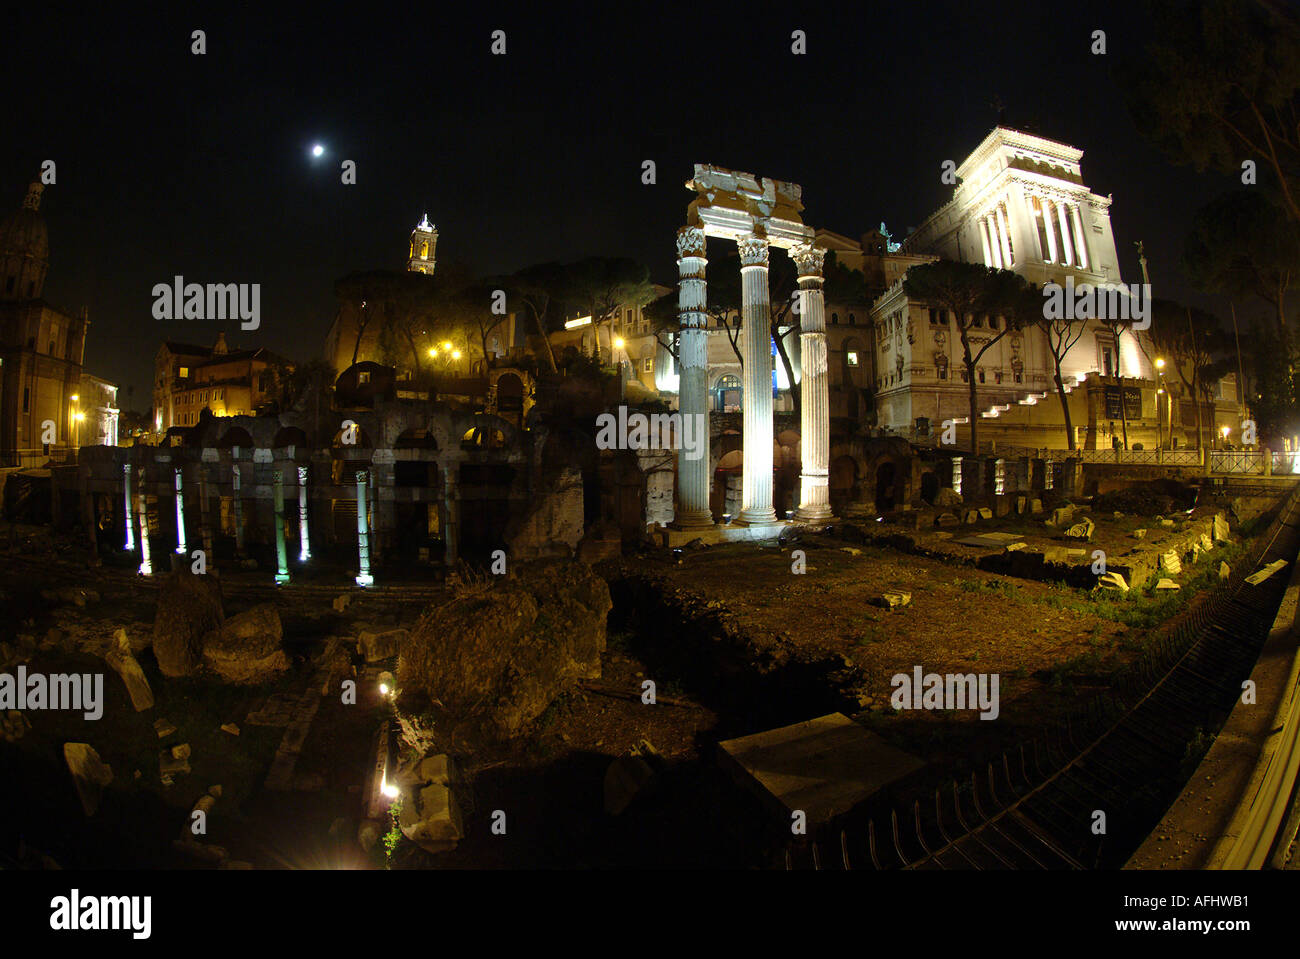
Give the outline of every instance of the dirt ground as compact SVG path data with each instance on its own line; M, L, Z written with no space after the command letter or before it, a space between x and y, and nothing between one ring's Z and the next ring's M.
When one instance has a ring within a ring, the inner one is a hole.
M451 852L432 857L405 841L364 854L355 841L383 707L367 683L355 707L327 689L302 745L291 790L269 791L264 781L285 729L248 724L247 718L276 698L296 701L319 682L322 654L331 636L351 637L359 623L413 624L421 607L360 602L339 615L318 597L275 594L294 668L273 685L234 689L205 681L164 682L148 649L137 653L159 703L149 713L135 714L117 675L106 669L107 713L94 728L65 714L30 713L31 731L17 743L0 743L0 765L9 773L0 787L0 857L14 863L38 850L67 866L203 867L171 848L195 799L214 783L224 787L207 838L257 868L436 868L770 866L756 836L773 827L769 811L722 772L715 758L718 740L840 709L936 767L1012 742L1106 684L1111 673L1133 659L1158 625L1214 580L1212 568L1241 548L1227 544L1183 575L1183 590L1173 594L1135 591L1125 598L983 572L961 558L935 558L824 537L807 537L793 547L724 546L680 552L657 551L604 567L616 599L601 678L560 696L525 736L505 744L438 741L462 770L465 840ZM13 644L26 635L41 644L28 667L47 671L104 669L103 661L76 646L124 625L133 634L148 631L154 616L154 594L88 571L76 548L47 538L23 549L45 552L42 568L0 561L0 640ZM999 673L1000 719L890 708L891 676L921 666L925 672ZM84 818L60 752L66 741L88 741L113 765L115 778L95 819ZM604 812L604 782L610 763L645 743L655 749L656 780L620 817ZM162 746L182 742L193 745L192 772L166 787L159 780L157 758ZM89 583L104 594L85 608L43 600L40 588L65 582ZM1098 543L1121 542L1141 519L1099 520ZM180 728L160 743L151 722L162 715ZM890 610L881 601L887 590L910 593L910 603ZM754 695L771 707L727 695L757 678ZM497 810L506 813L507 835L493 835L489 823ZM646 679L655 682L658 702L647 706L640 697ZM257 601L242 595L227 602L227 616ZM1055 536L1021 520L1028 540ZM239 738L219 731L225 721L241 725ZM230 585L251 575L233 572Z

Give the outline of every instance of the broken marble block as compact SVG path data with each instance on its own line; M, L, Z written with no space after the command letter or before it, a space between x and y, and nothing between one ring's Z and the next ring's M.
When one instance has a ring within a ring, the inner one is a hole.
M403 801L398 823L404 835L427 851L434 853L448 851L464 836L461 813L450 788L441 784L434 783L417 790L403 790Z
M87 743L65 743L64 748L64 757L71 773L86 816L93 816L99 807L104 787L112 782L113 774L110 766L102 762L96 750Z
M1099 588L1108 589L1117 589L1125 593L1129 592L1129 587L1123 575L1118 572L1111 571L1102 574L1099 580Z
M149 710L154 706L154 697L144 672L134 656L125 630L119 628L115 633L113 644L105 655L106 662L122 677L134 707L137 712Z
M1067 537L1089 540L1095 531L1095 524L1090 518L1084 517L1082 521L1071 526L1064 531Z

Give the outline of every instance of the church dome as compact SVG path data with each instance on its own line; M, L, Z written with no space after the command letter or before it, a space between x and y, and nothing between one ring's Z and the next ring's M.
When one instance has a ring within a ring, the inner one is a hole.
M0 223L0 255L23 255L46 261L49 255L48 232L43 216L39 213L39 205L42 188L38 182L30 186L22 208L6 216Z

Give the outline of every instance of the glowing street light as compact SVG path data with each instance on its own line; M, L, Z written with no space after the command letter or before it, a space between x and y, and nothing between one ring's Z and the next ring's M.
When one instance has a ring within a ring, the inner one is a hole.
M1163 358L1157 358L1155 361L1155 365L1157 369L1163 369L1165 365L1165 362Z
M459 360L461 357L461 351L457 350L453 350L451 355L453 360Z
M615 349L622 349L626 346L625 340L621 337L616 337L614 341L613 345Z
M434 347L430 347L427 352L428 356L431 358L436 358L438 354L438 350Z

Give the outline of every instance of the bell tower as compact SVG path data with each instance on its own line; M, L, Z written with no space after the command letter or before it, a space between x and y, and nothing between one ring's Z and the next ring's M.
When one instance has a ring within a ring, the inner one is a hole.
M408 271L430 274L434 273L436 244L438 237L436 227L429 223L426 213L411 234L410 249L407 267Z

